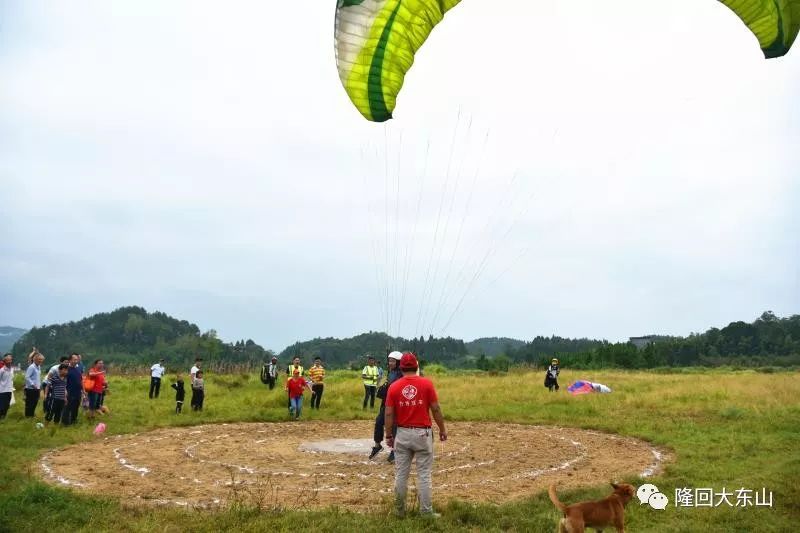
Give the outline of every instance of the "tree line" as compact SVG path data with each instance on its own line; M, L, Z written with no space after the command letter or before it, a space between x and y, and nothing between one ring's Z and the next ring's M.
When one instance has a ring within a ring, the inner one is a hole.
M467 348L463 340L450 337L438 338L430 336L426 339L421 336L416 339L407 339L400 337L392 337L384 333L371 331L353 337L341 339L335 338L316 338L308 341L298 342L288 347L280 353L281 360L287 360L297 356L306 360L318 356L330 367L361 369L368 355L373 355L382 361L392 350L413 351L419 355L423 364L431 363L440 364L452 367L465 366L468 355Z
M472 368L503 371L515 363L544 368L552 357L558 357L563 365L578 368L647 368L681 366L800 366L800 314L782 318L768 310L751 323L736 321L720 329L716 328L684 337L650 337L653 341L641 348L629 342L612 343L604 340L538 336L527 342L501 337L478 339L469 343L450 337L436 338L432 336L407 339L372 331L348 338L318 338L293 344L278 354L283 363L298 355L307 363L319 355L329 368L362 368L368 354L382 359L392 350L411 350L417 353L424 364L432 363L454 368ZM133 366L163 358L169 364L184 364L200 356L210 365L258 365L276 354L248 338L226 343L219 339L214 330L201 332L197 325L157 311L152 313L139 306L128 306L106 313L99 313L75 322L34 327L17 340L12 349L17 361L22 361L34 346L49 357L56 358L74 352L82 353L87 359L106 358L117 364Z
M779 318L771 311L767 311L752 322L736 321L723 328L711 328L703 333L694 333L687 337L653 337L653 341L640 348L630 342L611 343L607 341L572 341L555 337L549 338L537 338L517 349L510 349L504 355L514 362L546 367L551 357L558 357L562 365L580 368L641 368L703 366L800 366L800 315Z

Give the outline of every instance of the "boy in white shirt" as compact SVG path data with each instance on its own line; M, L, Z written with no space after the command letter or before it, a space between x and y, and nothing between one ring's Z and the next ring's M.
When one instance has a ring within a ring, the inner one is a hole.
M191 367L190 372L190 382L195 379L196 375L201 369L202 358L196 358L194 365Z

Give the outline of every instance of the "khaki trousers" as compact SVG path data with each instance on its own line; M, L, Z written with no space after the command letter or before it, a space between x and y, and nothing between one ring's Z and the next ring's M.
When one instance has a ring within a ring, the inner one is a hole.
M398 427L395 439L395 469L396 473L395 486L395 508L399 514L404 513L408 478L410 474L412 460L416 458L417 479L416 490L420 506L420 513L432 513L432 486L433 450L433 434L431 429L415 429Z

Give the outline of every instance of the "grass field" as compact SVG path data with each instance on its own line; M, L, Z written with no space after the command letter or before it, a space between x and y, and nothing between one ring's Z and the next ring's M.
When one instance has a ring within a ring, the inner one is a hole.
M670 450L674 457L663 473L649 480L670 498L670 506L660 512L632 501L625 514L629 531L679 532L788 531L795 529L800 517L800 374L793 372L762 373L751 371L697 370L666 373L606 371L561 372L562 392L551 395L542 385L542 374L513 370L506 375L447 373L433 375L446 419L557 425L603 430L641 438ZM49 449L93 439L92 426L85 420L76 427L35 429L34 422L23 418L19 390L16 403L0 427L0 531L68 530L117 531L321 530L326 531L555 531L559 516L544 492L504 505L474 505L452 501L437 510L444 516L433 522L414 516L401 520L390 517L388 506L385 513L367 515L335 509L303 512L262 511L233 502L221 511L134 507L116 499L87 497L41 482L35 460ZM147 400L148 378L111 378L111 393L106 402L113 411L107 421L109 434L138 432L163 426L238 421L286 421L285 395L280 389L269 392L254 376L208 376L205 411L173 415L173 395L168 387L158 400ZM303 418L326 420L368 419L375 415L361 410L361 387L358 379L342 371L330 374L320 412L304 409ZM772 491L773 507L674 507L674 489L684 487L734 491L741 488ZM570 397L563 388L574 379L591 379L613 387L613 394ZM585 490L560 492L562 501L601 497L610 492L606 480L596 479ZM627 479L637 486L646 481Z

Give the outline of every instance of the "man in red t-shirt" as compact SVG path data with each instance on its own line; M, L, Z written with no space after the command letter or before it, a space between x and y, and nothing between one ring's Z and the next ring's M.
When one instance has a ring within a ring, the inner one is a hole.
M437 394L432 382L428 378L417 376L418 363L414 353L404 353L398 366L403 373L403 377L394 382L388 389L385 407L386 444L394 448L396 477L395 484L395 506L398 517L404 516L407 485L412 460L416 457L418 499L420 503L420 514L439 516L433 512L432 503L433 433L431 427L431 413L439 429L439 439L444 442L447 438L444 421ZM392 431L393 424L397 424L397 436L393 438Z

